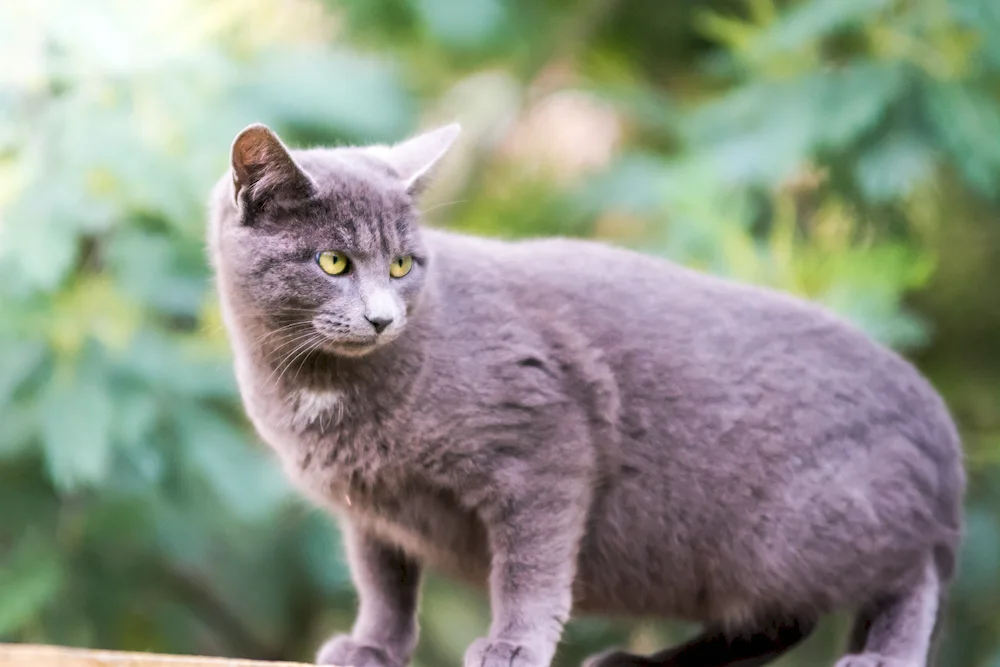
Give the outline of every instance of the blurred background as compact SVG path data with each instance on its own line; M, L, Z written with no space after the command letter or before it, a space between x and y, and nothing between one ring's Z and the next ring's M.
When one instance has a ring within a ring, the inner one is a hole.
M308 661L324 636L350 626L355 601L334 526L292 492L243 417L205 260L205 203L237 132L251 121L266 121L294 146L397 140L434 124L459 120L466 132L422 203L428 224L506 237L558 234L600 238L737 279L771 285L824 303L917 362L945 396L963 430L970 476L967 540L949 608L942 666L1000 667L1000 4L995 0L37 0L2 0L0 18L0 640ZM486 602L479 594L434 578L424 596L418 667L458 666L465 648L489 623ZM649 651L692 632L686 625L583 619L570 625L557 661L565 667L612 643ZM782 667L829 665L842 644L845 619L833 618Z

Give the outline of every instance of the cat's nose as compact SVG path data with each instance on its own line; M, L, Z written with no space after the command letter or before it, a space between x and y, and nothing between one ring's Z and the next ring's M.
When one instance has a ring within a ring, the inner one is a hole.
M371 323L378 335L383 332L393 321L393 317L381 316L376 316L372 317L366 316L367 321Z

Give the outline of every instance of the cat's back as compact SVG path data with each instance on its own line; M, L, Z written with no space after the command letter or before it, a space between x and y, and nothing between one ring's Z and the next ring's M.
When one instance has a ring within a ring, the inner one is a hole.
M673 329L659 333L685 335L678 327L700 326L707 334L730 323L757 320L760 328L768 328L770 323L761 316L781 317L821 325L843 326L841 322L812 303L779 292L743 284L690 269L661 258L600 242L565 238L551 238L507 241L428 229L426 235L434 253L435 277L450 295L460 295L470 290L483 294L506 297L526 305L535 304L555 315L577 319L586 311L587 319L580 324L593 334L606 329L622 329L635 322L634 335L669 320Z
M704 447L721 447L738 462L741 452L753 458L757 446L784 450L789 442L824 441L839 437L849 427L902 429L908 438L931 442L954 460L958 445L950 417L936 392L911 364L821 306L786 294L701 273L658 258L601 243L564 239L506 242L435 231L428 233L444 304L444 315L453 331L477 332L472 341L448 341L472 358L476 344L493 345L496 331L520 331L533 339L552 340L571 332L573 343L605 363L621 405L617 417L624 430L655 434L704 453ZM786 434L777 445L774 433Z
M709 368L747 359L749 353L784 344L789 357L805 354L822 340L823 351L830 356L877 359L893 364L900 359L825 309L797 297L699 272L660 258L603 243L573 239L555 238L510 242L430 230L427 235L434 252L435 277L446 295L447 316L462 317L467 309L486 317L492 307L501 311L514 307L529 326L543 330L553 323L570 324L606 353L619 360L633 352L643 351L649 364L664 362Z

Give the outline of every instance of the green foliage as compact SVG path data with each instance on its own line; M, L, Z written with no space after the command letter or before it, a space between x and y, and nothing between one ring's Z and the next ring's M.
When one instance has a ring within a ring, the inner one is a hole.
M943 664L975 667L1000 661L1000 571L1000 303L988 288L1000 280L1000 10L993 0L544 0L272 0L35 2L16 0L0 8L0 360L0 639L270 658L307 659L326 633L349 626L354 604L337 533L326 516L302 502L244 420L206 265L204 230L207 193L223 172L231 139L247 122L267 121L293 144L386 141L438 120L461 119L466 134L423 203L430 223L507 237L567 234L608 239L709 271L786 290L827 304L878 338L912 356L942 389L961 423L970 458L969 535L950 608ZM435 579L424 598L419 665L460 664L461 651L489 622L483 596ZM568 628L561 665L616 642L649 651L690 631L679 624L627 624L586 618ZM839 618L781 665L825 664L840 645L844 620Z

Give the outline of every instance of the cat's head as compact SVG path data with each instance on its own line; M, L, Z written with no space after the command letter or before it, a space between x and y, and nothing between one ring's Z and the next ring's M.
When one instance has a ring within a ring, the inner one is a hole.
M269 128L258 124L247 127L236 137L231 150L231 170L215 189L209 242L221 285L235 308L251 314L268 328L342 356L361 356L399 337L423 290L429 258L420 236L414 196L425 186L433 166L444 155L460 132L458 125L445 126L391 146L289 150Z

